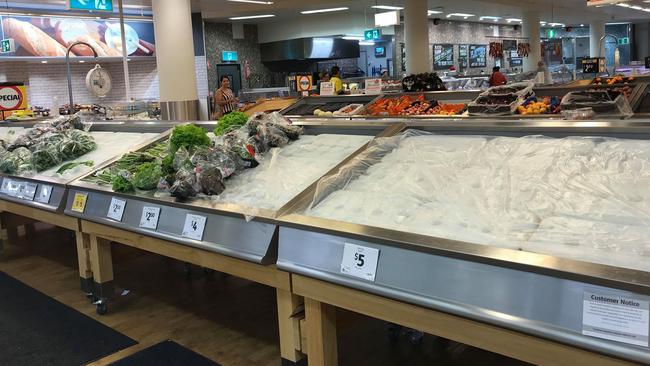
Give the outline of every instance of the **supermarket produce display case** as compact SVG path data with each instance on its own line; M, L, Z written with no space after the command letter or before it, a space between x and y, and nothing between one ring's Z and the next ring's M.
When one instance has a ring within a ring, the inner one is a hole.
M319 96L317 97L312 96L299 99L296 103L280 111L281 114L288 118L295 119L305 119L314 118L314 110L320 109L324 112L333 112L338 110L351 104L360 104L365 106L377 98L377 95L369 95L359 94L356 95ZM342 118L349 117L349 115L344 115L340 116L331 116L334 118Z
M552 255L446 239L352 222L313 216L308 211L318 192L337 192L336 181L351 177L334 173L322 179L323 187L313 186L292 201L280 217L278 267L295 274L375 295L489 324L633 362L650 363L650 349L648 345L648 329L642 329L626 343L588 336L589 325L585 325L584 317L590 294L632 299L640 302L647 321L647 305L650 300L650 272L635 267L613 266ZM650 120L542 121L460 121L452 125L444 122L422 122L414 120L404 123L393 131L417 130L439 135L462 136L520 137L534 135L561 138L572 136L597 136L601 138L623 138L647 142L650 138ZM344 259L349 247L359 249L376 262L376 272L351 275ZM399 199L401 186L385 187L386 206ZM371 164L360 162L352 163L353 170L363 176ZM341 209L354 212L355 205ZM337 296L345 296L341 291Z

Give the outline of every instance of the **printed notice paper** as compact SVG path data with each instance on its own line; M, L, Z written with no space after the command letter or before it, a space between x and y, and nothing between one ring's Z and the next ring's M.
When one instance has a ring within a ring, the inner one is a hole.
M641 346L648 347L650 326L649 319L649 299L639 297L626 297L613 294L604 294L585 292L583 299L583 334L596 337Z

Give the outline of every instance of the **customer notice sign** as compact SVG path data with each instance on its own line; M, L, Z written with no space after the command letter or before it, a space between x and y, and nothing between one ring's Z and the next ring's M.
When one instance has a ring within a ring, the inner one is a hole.
M113 12L113 4L112 0L69 0L69 9L74 10L104 11Z

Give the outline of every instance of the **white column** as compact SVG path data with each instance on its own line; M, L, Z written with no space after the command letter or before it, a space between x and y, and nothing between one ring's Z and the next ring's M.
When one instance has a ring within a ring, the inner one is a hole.
M536 70L538 62L542 60L541 57L540 32L540 16L538 12L528 11L523 13L522 24L522 31L523 37L525 37L531 48L529 56L527 58L523 58L523 71L526 72Z
M431 48L429 44L429 30L427 10L428 11L427 0L406 0L405 4L404 17L405 46L406 56L406 70L407 74L414 74L428 72L432 71L432 64L430 61Z
M170 120L198 120L198 101L192 28L190 0L152 0L152 4L156 45L156 51L157 69L159 77L159 84L161 108L163 119Z
M590 29L590 57L604 57L605 54L604 43L601 50L599 52L600 44L600 40L605 34L605 21L600 20L598 21L593 21L589 23Z

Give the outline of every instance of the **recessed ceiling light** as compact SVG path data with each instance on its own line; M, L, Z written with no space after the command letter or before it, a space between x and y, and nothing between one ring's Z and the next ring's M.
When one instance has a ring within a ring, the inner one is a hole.
M517 18L509 18L505 20L509 23L514 22L522 22L522 20Z
M366 38L362 35L346 35L340 38L348 40L363 40Z
M349 10L349 8L347 7L341 7L337 8L319 9L315 10L301 11L301 14L306 14L304 15L311 14L321 13L332 12Z
M503 18L496 16L482 16L478 18L480 19L478 20L490 20L497 21Z
M267 14L269 15L260 15L246 16L234 17L228 18L231 20L240 20L253 19L266 18L275 17L275 15Z
M580 27L584 27L584 24L580 24Z
M49 62L46 60L42 60L41 62L42 64L46 64Z
M79 60L79 63L85 63L85 60Z
M378 5L374 5L376 6L372 6L370 7L376 9L391 10L402 10L405 8L396 6Z
M438 14L442 14L444 12L437 10L429 10L427 11L428 15Z
M371 46L375 45L375 42L373 41L359 41L359 45L362 45Z
M269 5L273 5L274 3L273 1L269 1L253 0L228 0L226 1L232 2L249 3L254 4Z
M451 13L446 16L447 18L454 17L462 17L465 19L470 18L468 17L472 17L476 16L472 14L460 13Z

